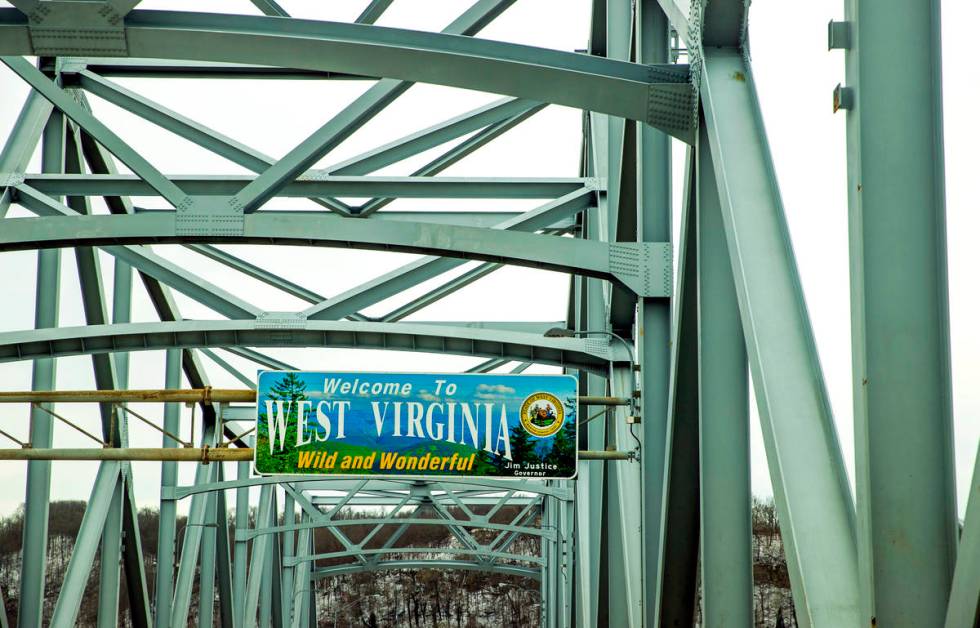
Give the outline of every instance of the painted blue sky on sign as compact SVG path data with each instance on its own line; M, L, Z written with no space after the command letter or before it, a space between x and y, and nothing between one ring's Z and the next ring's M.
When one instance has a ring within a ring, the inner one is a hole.
M520 426L520 409L524 400L535 393L548 392L559 398L564 406L566 426L576 421L577 379L568 375L437 374L387 373L294 372L295 376L305 385L304 396L312 402L313 410L308 426L308 434L319 428L313 418L318 401L352 401L345 414L345 443L392 450L409 449L430 438L424 433L416 437L406 437L406 414L403 408L401 418L401 437L393 434L393 410L388 411L382 432L378 434L375 413L370 402L419 402L425 405L450 402L476 404L493 404L494 431L501 411L505 407L509 430ZM258 400L259 414L263 413L271 388L285 377L286 371L261 371L259 375ZM344 394L337 389L332 393L324 392L325 382L331 379L366 387L364 391ZM411 386L411 393L407 395L389 393L375 393L370 390L374 384L397 384L400 392L406 384ZM549 449L554 436L539 438L529 434L540 452ZM478 422L482 440L485 427L483 420L485 409L480 408ZM456 408L457 439L463 438L460 423L461 412ZM337 436L335 427L330 436L331 441ZM447 392L455 384L453 395ZM438 420L446 421L444 412Z

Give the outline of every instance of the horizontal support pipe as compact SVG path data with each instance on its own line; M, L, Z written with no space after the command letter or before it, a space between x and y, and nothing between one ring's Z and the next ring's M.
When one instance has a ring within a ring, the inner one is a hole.
M207 402L228 403L247 403L256 401L256 391L248 389L216 389L205 388L201 389L88 390L64 391L18 391L0 392L0 403L35 402L65 403L72 402L152 402L170 403L174 402L195 403ZM607 406L630 405L627 398L598 396L579 396L578 400L580 405Z
M218 448L58 448L48 448L0 449L0 460L71 460L75 461L92 460L188 462L219 462L250 461L254 458L253 449L216 447Z
M579 396L578 401L580 405L599 406L626 406L630 405L630 400L627 398L603 396Z
M37 460L66 460L74 461L97 460L136 461L196 462L232 462L251 461L254 457L254 450L250 448L228 448L224 447L206 448L186 448L44 448L0 449L0 461ZM579 451L579 460L629 460L633 458L633 452L617 451Z
M635 457L635 453L631 451L607 450L579 450L579 460L595 460L606 461L633 460Z
M153 402L170 403L174 402L197 403L210 401L222 403L243 402L253 402L257 399L255 391L247 389L155 389L153 390L92 390L0 392L0 403L29 402L48 402L55 403L78 402Z

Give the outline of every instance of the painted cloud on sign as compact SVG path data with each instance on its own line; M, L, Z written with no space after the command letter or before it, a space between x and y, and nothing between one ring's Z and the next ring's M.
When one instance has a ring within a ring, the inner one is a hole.
M481 384L476 387L475 397L481 399L497 399L504 398L508 396L512 396L516 394L516 390L514 388L503 385L495 385Z

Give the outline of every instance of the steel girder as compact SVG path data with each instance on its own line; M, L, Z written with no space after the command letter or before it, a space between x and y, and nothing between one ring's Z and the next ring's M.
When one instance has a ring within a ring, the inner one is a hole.
M250 346L363 348L488 356L503 356L509 359L559 365L603 373L610 359L625 360L625 351L615 343L549 338L525 332L507 332L463 327L457 328L401 323L377 323L310 321L284 319L273 319L246 321L192 321L128 324L50 329L43 332L0 332L0 362L89 354L176 348Z
M170 278L156 277L178 289L216 293L230 305L227 314L233 317L255 317L258 311L224 291L197 278L190 278L181 286L173 283L182 280L177 273L162 270L169 265L165 260L144 250L134 249L132 245L158 243L272 243L313 246L318 245L338 247L442 255L461 259L503 263L585 275L610 280L644 296L670 296L670 284L664 277L671 264L670 247L661 242L609 244L588 242L574 239L455 225L397 222L369 222L315 214L292 214L281 216L268 212L244 218L242 235L193 234L179 233L172 212L157 212L124 216L98 216L68 215L43 197L22 197L24 204L50 214L45 218L8 219L0 236L0 251L65 247L69 244L105 246L113 256L127 255L130 264L141 258L148 274L165 273Z
M443 34L425 33L382 27L257 17L157 11L133 11L122 24L128 56L156 59L182 58L203 61L225 61L378 76L481 90L598 111L646 122L683 139L690 139L691 90L685 68L672 65L648 66L590 56ZM30 27L20 11L0 11L0 55L71 54L68 50L35 46Z
M861 622L895 626L940 625L945 617L957 555L957 517L953 433L947 273L940 16L939 2L880 2L851 0L844 3L846 21L835 25L847 29L849 40L845 45L846 91L853 101L845 104L847 138L854 417L858 536L861 585ZM902 98L903 107L894 107L895 99Z

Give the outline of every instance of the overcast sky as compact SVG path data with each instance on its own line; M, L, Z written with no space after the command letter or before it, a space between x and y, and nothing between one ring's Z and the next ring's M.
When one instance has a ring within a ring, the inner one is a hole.
M844 78L843 53L826 51L826 24L844 13L842 3L791 3L756 0L749 15L753 66L798 263L844 455L853 483L853 444L844 115L831 112L831 91ZM980 301L972 281L978 262L977 178L972 171L980 130L973 108L980 99L980 72L967 48L980 10L975 3L945 3L943 7L945 128L952 344L957 475L961 516L980 433ZM360 81L205 81L113 79L126 87L275 157L282 156L370 85ZM552 106L443 173L447 176L578 176L581 114L571 109ZM564 317L568 281L554 273L508 267L411 317L416 320L559 320ZM328 297L415 259L412 255L330 249L230 246L225 248ZM321 168L499 98L495 95L418 84L317 165ZM587 47L589 4L588 0L519 0L479 36L570 51ZM249 174L238 167L90 95L95 114L167 174ZM307 370L461 371L477 361L467 357L338 350L268 350L271 354ZM160 246L155 250L267 310L299 310L307 304L175 246ZM35 252L0 253L5 302L0 331L27 329L33 326ZM378 22L382 25L438 31L466 8L459 0L397 0ZM54 463L52 499L87 499L96 470L96 463ZM282 6L298 17L350 21L362 10L367 0L281 1ZM28 88L4 66L0 66L0 138L7 137ZM388 209L531 209L539 201L440 201L404 199L391 204ZM84 325L73 254L63 254L61 326ZM0 463L0 514L12 512L23 500L26 463ZM131 388L163 387L162 352L133 353ZM58 389L94 388L89 357L59 359ZM156 505L159 495L159 464L134 463L137 497L141 505ZM771 488L757 419L753 416L753 492L769 496ZM30 388L30 364L0 364L0 389L21 390ZM1 428L27 440L27 408L4 407ZM134 293L133 321L154 321L154 312L137 281ZM445 147L386 168L378 174L407 175ZM140 424L131 425L132 446L159 446L159 434ZM62 404L62 412L97 430L97 413L81 405ZM208 1L209 10L255 14L247 0ZM217 314L177 294L185 318L220 318ZM425 286L369 309L368 314L379 315L425 291ZM205 359L214 386L241 387L238 382ZM56 430L55 446L91 446L62 426ZM193 9L202 3L147 0L140 7ZM101 255L106 291L112 288L112 257ZM303 199L276 199L270 208L310 207ZM224 353L240 370L253 373L257 366ZM675 178L683 167L683 146L675 146ZM159 406L132 406L146 416L160 417ZM143 207L164 207L160 198L135 199ZM193 481L192 465L181 466L181 484ZM189 428L190 411L184 410L184 434ZM31 215L15 207L10 216ZM40 171L37 156L30 170Z

